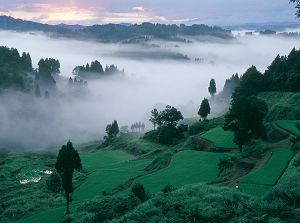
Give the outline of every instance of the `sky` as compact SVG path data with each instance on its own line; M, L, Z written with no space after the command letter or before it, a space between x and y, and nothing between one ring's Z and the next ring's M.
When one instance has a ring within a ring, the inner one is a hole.
M270 1L252 0L208 0L150 0L108 0L50 0L0 0L0 15L4 15L31 21L50 24L59 24L63 23L67 24L92 25L96 24L123 23L140 24L144 22L172 24L179 24L183 23L188 25L195 24L218 25L235 25L247 23L287 22L294 22L298 24L299 20L295 18L295 4L289 2L289 0L274 0Z

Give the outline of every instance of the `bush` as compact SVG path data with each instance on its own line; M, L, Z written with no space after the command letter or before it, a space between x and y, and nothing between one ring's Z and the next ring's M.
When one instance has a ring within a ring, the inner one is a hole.
M177 187L174 187L169 184L166 184L162 190L163 193L165 194L169 192L171 192L177 190Z
M55 193L56 193L60 192L62 184L61 177L57 172L53 172L50 176L49 179L46 180L46 184L49 190L50 190Z
M169 145L174 145L178 144L180 140L184 138L183 129L182 127L178 127L178 128L171 126L162 126L157 129L158 130L153 130L149 132L145 133L144 137L142 138L144 139L162 144Z
M1 148L0 146L0 160L3 159L7 158L9 155L8 155L10 151L8 149L4 148Z
M212 118L214 119L201 121L195 123L190 126L189 125L188 134L190 135L194 135L208 131L213 128L215 128L219 126L223 125L223 122L216 118Z
M150 194L145 190L144 186L140 183L137 183L132 186L131 193L133 197L136 197L143 202L144 202L150 198Z

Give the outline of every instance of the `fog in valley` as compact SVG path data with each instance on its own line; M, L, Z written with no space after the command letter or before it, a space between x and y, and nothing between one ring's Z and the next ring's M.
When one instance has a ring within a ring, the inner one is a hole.
M0 144L12 148L38 148L59 147L70 139L74 143L85 142L102 139L105 134L105 127L116 119L119 126L130 126L137 122L145 123L147 130L154 128L149 121L151 111L154 107L161 111L167 105L174 106L182 112L184 117L196 117L200 104L204 97L210 98L208 91L209 82L211 78L215 79L218 93L222 90L226 79L237 73L241 76L252 64L263 73L278 54L287 56L293 47L299 49L299 40L274 36L243 36L229 41L214 39L201 41L187 37L182 37L193 41L191 43L148 41L141 47L136 44L107 44L85 41L78 41L66 39L56 39L37 34L0 31L0 45L18 49L19 53L28 52L32 59L33 68L37 68L38 61L42 58L54 58L59 60L62 79L55 76L57 83L57 95L50 95L51 99L29 97L21 93L0 96ZM87 80L87 88L80 91L67 89L68 77L74 77L71 72L76 66L89 64L96 59L104 66L114 64L120 70L124 69L124 74L96 80ZM178 54L191 59L164 59L165 53L172 55ZM222 108L212 107L212 112L216 112ZM196 62L195 58L203 59L203 62ZM31 91L31 95L35 92Z

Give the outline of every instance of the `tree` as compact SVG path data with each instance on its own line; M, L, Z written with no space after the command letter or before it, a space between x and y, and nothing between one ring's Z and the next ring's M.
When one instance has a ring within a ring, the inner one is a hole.
M116 138L117 134L119 133L119 129L118 124L116 120L113 120L115 121L111 124L109 124L106 126L106 130L105 130L107 134L108 135L104 137L105 139L109 141L110 140Z
M41 97L41 93L39 85L37 83L35 91L35 96L37 97Z
M225 116L225 123L223 129L226 131L232 131L234 134L234 141L239 147L241 153L242 150L242 146L253 138L266 137L265 129L263 125L263 119L266 115L268 111L268 107L265 101L259 99L254 96L247 97L243 95L233 97L229 111Z
M295 14L297 18L300 18L300 0L290 0L290 4L292 1L292 3L296 3L296 6L295 7L297 10Z
M198 113L199 116L205 120L206 119L208 114L210 114L210 107L208 99L204 98L201 103Z
M171 105L167 105L165 110L161 112L160 112L158 120L158 124L160 123L171 127L175 127L177 125L178 121L183 119L182 113L175 108L170 106Z
M72 178L74 170L75 169L79 172L82 168L82 166L80 158L77 150L74 149L72 142L68 141L67 145L63 145L59 151L59 153L56 160L55 167L56 171L61 175L62 179L62 186L66 193L67 197L67 209L66 214L70 214L69 207L69 193L73 193Z
M157 109L155 107L151 112L151 116L149 120L153 125L155 130L156 124L159 124L159 113Z
M45 91L44 96L45 99L50 99L50 95L48 91Z
M216 94L216 84L214 79L212 78L210 81L208 89L209 92L212 97L213 99L214 97L215 92Z

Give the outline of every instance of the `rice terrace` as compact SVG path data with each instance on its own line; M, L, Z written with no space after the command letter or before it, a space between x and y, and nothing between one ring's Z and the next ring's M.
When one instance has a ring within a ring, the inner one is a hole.
M93 1L89 0L49 1L45 4L38 0L2 1L0 10L0 223L189 223L300 223L300 73L299 22L291 22L293 17L300 18L300 0L290 0L285 4L276 0L271 3L266 1L246 3L242 1L143 1ZM202 22L221 24L209 26ZM18 19L10 16L23 17Z

